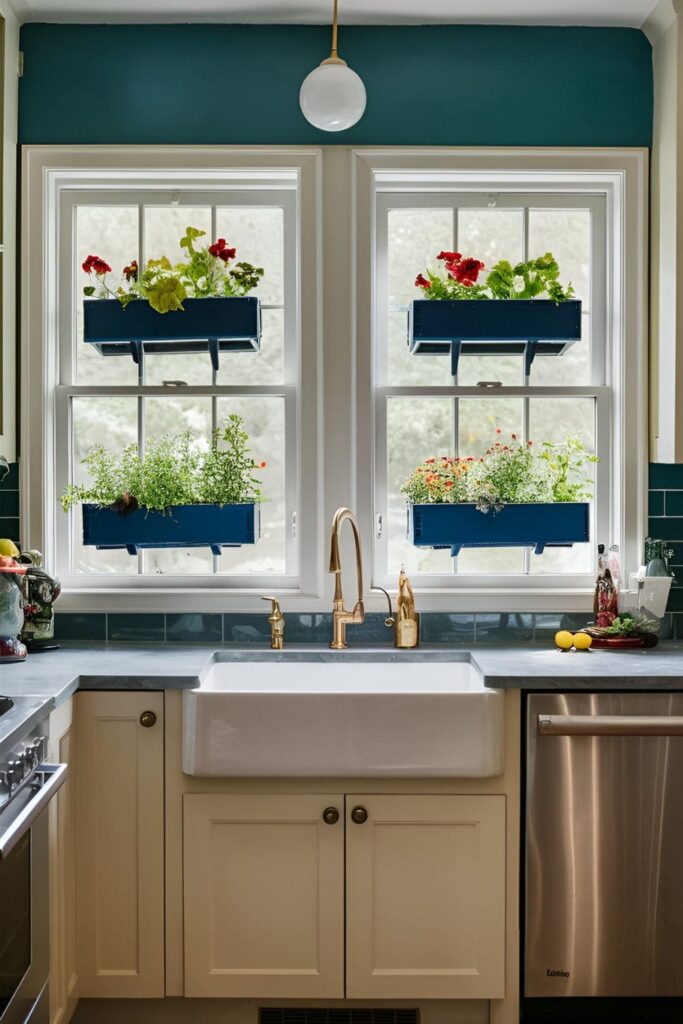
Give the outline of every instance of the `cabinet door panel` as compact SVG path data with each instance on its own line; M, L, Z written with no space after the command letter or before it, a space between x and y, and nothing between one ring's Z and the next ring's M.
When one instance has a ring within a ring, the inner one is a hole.
M77 886L79 981L80 997L160 997L164 995L164 876L163 693L134 693L121 691L81 693L76 698L76 733L78 754L77 817ZM148 709L156 714L158 722L151 728L142 727L139 715Z
M352 998L501 998L504 993L505 891L505 797L499 796L370 796L347 797L347 997ZM368 810L365 824L354 824L350 811L359 804Z
M184 797L185 993L190 996L232 996L337 998L343 995L343 829L342 796L198 795ZM329 803L340 808L339 822L331 826L322 822L322 812Z

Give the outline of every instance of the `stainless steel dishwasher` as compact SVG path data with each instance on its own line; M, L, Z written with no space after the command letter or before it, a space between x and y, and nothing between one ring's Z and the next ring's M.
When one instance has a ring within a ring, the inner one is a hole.
M580 1020L683 1020L683 693L574 693L531 693L526 700L526 823L523 1020L571 1020L580 1006Z

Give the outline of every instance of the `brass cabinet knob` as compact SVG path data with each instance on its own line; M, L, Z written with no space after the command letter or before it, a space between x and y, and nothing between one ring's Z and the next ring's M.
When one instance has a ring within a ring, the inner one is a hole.
M361 806L357 806L352 809L351 813L351 817L352 821L356 824L363 824L367 821L368 817L368 813L366 809Z
M339 812L335 806L328 806L323 812L322 818L325 823L329 825L335 825L339 820Z
M139 721L141 725L146 728L150 728L154 726L157 721L157 717L155 713L150 710L146 710L141 713Z

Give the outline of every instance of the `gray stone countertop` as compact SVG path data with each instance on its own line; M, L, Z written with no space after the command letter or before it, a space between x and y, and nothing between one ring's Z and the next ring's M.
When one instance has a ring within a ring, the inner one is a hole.
M291 645L282 653L259 647L238 648L233 646L149 645L119 644L63 647L55 651L31 654L24 663L0 664L0 693L11 697L25 695L42 697L60 704L77 689L184 689L196 687L213 660L242 661L297 659L309 661L389 661L470 660L483 677L486 686L494 688L551 689L683 689L683 643L670 642L649 650L607 651L560 653L549 646L456 648L439 645L425 645L413 651L398 651L391 648L350 648L343 652L334 652L320 645L307 647Z

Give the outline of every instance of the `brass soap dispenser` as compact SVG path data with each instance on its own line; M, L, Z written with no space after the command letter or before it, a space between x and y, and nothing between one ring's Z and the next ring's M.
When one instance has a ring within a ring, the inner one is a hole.
M398 584L397 604L396 615L393 615L390 595L383 588L379 588L387 597L389 608L389 616L385 620L385 625L394 630L394 644L397 648L408 649L417 647L419 640L419 617L415 610L414 596L410 580L402 567Z
M396 610L395 635L395 644L397 648L412 648L417 647L419 639L419 617L415 610L415 604L413 590L409 578L402 568L399 577Z

